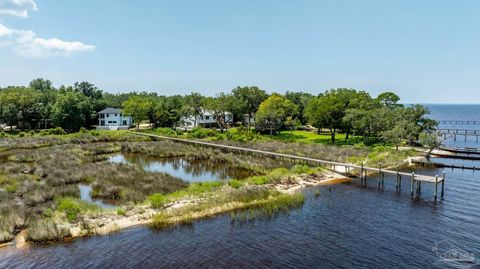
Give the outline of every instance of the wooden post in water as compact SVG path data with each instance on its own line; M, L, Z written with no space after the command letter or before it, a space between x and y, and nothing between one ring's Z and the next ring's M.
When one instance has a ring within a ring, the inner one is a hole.
M380 190L381 182L381 173L382 175L381 168L381 162L379 162L379 168L378 173L379 171L378 180L378 187Z
M441 192L441 197L443 200L444 195L444 191L445 179L445 171L443 171L442 179Z
M421 194L421 185L422 181L417 181L417 196L418 198Z
M438 182L438 175L436 175L435 178L434 194L434 198L435 202L437 200L437 196Z
M396 177L396 191L400 190L399 189L399 174L397 170Z
M361 182L361 186L363 186L364 174L364 170L363 168L364 164L362 161L360 175Z
M413 198L414 192L415 176L415 175L414 171L413 173L412 171L411 180L411 195Z

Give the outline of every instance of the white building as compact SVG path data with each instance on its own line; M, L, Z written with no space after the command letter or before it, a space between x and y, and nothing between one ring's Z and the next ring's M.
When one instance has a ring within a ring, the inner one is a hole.
M197 116L195 120L195 116L181 116L180 121L183 128L188 128L188 129L192 128L201 127L209 128L214 127L218 127L217 116L212 113L213 112L207 110L203 110L202 114ZM233 120L233 114L229 112L225 112L224 119L225 123L231 125L231 124Z
M106 108L98 113L98 124L97 129L104 130L125 130L130 128L133 124L132 118L130 116L126 116L122 114L120 109L116 108Z

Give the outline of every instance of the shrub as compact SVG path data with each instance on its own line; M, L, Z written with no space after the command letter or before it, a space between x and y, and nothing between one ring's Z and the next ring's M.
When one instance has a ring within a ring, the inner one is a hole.
M204 139L202 138L212 137L216 136L218 133L216 130L203 128L196 128L189 132L189 136L195 138Z
M310 173L311 169L312 170L309 166L305 165L296 165L290 170L294 173L301 174L306 174Z
M3 131L0 132L0 137L6 137L7 134Z
M122 208L118 208L117 211L117 215L126 216L126 211Z
M70 222L74 222L77 218L78 214L83 211L92 211L97 210L100 208L96 205L87 203L83 201L74 198L68 197L63 197L65 198L61 198L56 201L57 205L57 210L64 212L65 212L67 220Z
M157 193L156 194L150 195L148 198L148 199L150 203L153 208L159 208L164 207L167 201L167 199L163 194Z
M276 183L281 181L284 177L288 175L288 169L284 168L279 168L272 170L266 177L266 181L269 183Z
M255 176L250 178L249 177L248 182L254 185L263 185L267 183L267 177L265 176Z
M66 133L66 131L60 127L56 127L56 128L49 129L48 132L51 135L65 135Z
M229 186L230 186L237 189L244 185L245 183L242 181L234 179L233 179L228 182Z
M85 127L81 127L79 130L80 133L87 133L88 131Z
M20 137L24 137L25 136L25 132L21 132L17 135Z

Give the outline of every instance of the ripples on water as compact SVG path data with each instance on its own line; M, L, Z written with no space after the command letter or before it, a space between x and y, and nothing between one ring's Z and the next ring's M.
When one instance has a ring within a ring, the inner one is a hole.
M306 189L307 199L303 208L270 220L260 220L244 224L231 224L228 217L222 216L214 219L196 222L194 226L171 231L155 232L143 227L134 228L111 235L79 239L73 242L34 247L23 251L5 249L0 251L0 268L109 268L113 267L134 268L260 268L268 267L315 268L446 268L447 264L443 262L432 249L438 241L447 240L456 246L480 258L480 174L469 171L448 171L445 200L434 204L432 197L433 189L427 185L423 186L422 200L410 200L408 181L404 181L402 194L395 193L394 179L387 177L384 190L378 190L376 178L370 178L368 188L362 188L355 182L348 184L320 188L321 195L315 199L315 189ZM439 170L425 170L421 172L433 175L442 172Z
M394 178L386 176L384 190L378 190L376 177L370 177L368 187L363 189L357 181L347 184L306 189L306 203L303 208L270 220L257 220L251 223L231 224L228 217L222 216L209 220L197 221L193 227L185 227L170 231L156 232L144 227L137 227L111 235L79 239L72 242L33 247L21 251L10 248L0 249L0 268L479 268L480 258L480 171L447 170L445 200L433 203L433 186L422 184L422 199L411 199L409 193L409 180L404 179L402 193L395 193ZM474 257L475 261L471 263L453 263L440 256L461 251ZM443 170L426 168L416 172L432 175L441 174ZM315 198L316 189L320 189L320 196Z

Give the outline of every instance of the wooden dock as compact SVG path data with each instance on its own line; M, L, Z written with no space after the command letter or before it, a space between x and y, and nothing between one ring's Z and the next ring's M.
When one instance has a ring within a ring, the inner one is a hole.
M475 137L477 143L479 142L480 130L459 129L458 129L438 128L437 130L443 137L445 139L453 137L454 141L457 141L457 136L463 136L465 140L466 141L467 141L467 137Z
M441 168L461 169L464 170L480 170L480 167L473 166L469 166L453 164L448 164L442 163L432 162L417 160L412 160L413 163L420 164L427 166L433 166Z
M350 164L299 156L241 147L232 146L213 143L179 138L165 136L138 132L132 132L135 134L150 137L154 139L165 139L176 142L201 146L218 148L223 150L232 152L266 156L274 158L278 158L289 159L295 161L301 161L309 164L318 165L323 165L333 171L337 171L340 166L344 172L345 176L355 176L360 177L362 186L367 186L367 175L376 174L378 175L378 187L380 188L384 186L384 182L385 174L396 175L396 191L400 192L402 188L402 177L410 180L410 192L412 197L421 195L421 187L422 183L427 183L434 184L434 199L437 200L438 186L441 183L441 198L444 198L445 172L440 176L419 175L414 173L409 173L386 169L382 169L380 164L378 168L368 167L363 165Z
M480 124L480 121L474 121L456 120L441 120L437 122L441 124L454 124L471 125L475 125Z

